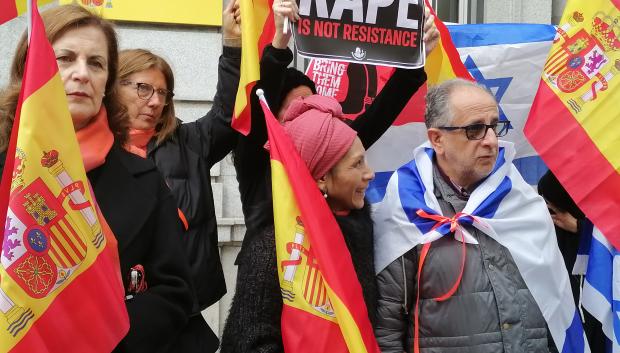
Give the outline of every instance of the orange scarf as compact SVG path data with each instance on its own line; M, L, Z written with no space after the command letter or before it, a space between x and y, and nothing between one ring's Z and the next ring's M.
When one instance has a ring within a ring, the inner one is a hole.
M148 143L155 134L155 129L141 130L131 128L129 131L129 137L128 141L124 147L126 150L143 158L146 158L147 152L147 147Z
M76 132L76 133L86 172L96 168L104 163L105 159L113 144L114 140L114 136L108 125L107 113L103 105L99 112L91 121L88 125Z

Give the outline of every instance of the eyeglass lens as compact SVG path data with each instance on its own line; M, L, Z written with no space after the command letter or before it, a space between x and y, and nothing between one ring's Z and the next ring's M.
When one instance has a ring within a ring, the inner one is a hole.
M507 124L509 123L506 121L500 121L493 124L488 125L484 124L473 124L465 127L466 134L469 139L475 140L484 138L489 127L495 133L497 137L502 137L506 135L508 131Z
M169 96L168 91L161 89L159 89L155 90L153 86L149 84L145 83L138 83L137 86L137 92L139 97L146 100L150 99L154 93L155 91L161 99L165 102L168 102Z

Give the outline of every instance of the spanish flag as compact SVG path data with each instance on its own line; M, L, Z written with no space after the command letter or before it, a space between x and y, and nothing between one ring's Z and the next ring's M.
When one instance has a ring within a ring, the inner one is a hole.
M434 22L440 34L440 41L436 48L430 53L426 60L425 71L427 74L427 83L431 86L450 79L458 78L462 78L474 81L473 78L465 67L460 58L459 54L452 41L448 30L444 23L439 19L427 0L425 0L425 5L431 9L431 14L435 16Z
M45 35L45 28L33 0L32 13L32 29L20 97L0 188L0 215L5 221L0 259L0 352L110 352L127 333L129 325L124 299L124 290L120 276L116 240L99 210L86 175L53 50Z
M0 0L0 25L13 19L25 13L27 9L27 0ZM38 3L40 5L44 5L52 2L54 0L39 0Z
M275 27L273 21L273 14L271 10L273 0L240 0L242 40L242 52L239 87L237 92L232 122L232 127L246 136L250 132L251 126L251 111L249 97L256 83L260 78L260 60L264 47L268 45L271 41L275 32Z
M616 248L620 248L620 150L620 130L617 125L620 120L620 27L620 0L592 0L588 2L569 0L567 4L552 47L543 71L542 78L524 130L526 136L545 162L586 215L601 231Z
M274 218L278 271L283 302L281 325L284 350L292 353L341 352L380 353L375 339L362 293L362 289L355 272L351 257L338 224L292 142L271 112L263 98L261 104L265 115L270 147L273 193Z

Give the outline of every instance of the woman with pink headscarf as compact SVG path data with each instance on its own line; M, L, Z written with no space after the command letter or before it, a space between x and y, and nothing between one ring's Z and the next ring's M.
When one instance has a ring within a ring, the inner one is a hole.
M375 320L374 316L377 298L373 256L373 229L368 207L364 199L368 184L374 177L374 173L366 163L364 147L356 132L341 120L343 115L341 106L335 99L316 95L300 98L291 103L282 120L283 125L331 209L341 229L361 286L371 322ZM221 353L240 352L283 352L280 322L283 302L281 297L277 269L274 229L273 225L263 230L263 234L251 238L246 250L252 256L245 256L240 260L247 263L240 264L235 294L222 339Z

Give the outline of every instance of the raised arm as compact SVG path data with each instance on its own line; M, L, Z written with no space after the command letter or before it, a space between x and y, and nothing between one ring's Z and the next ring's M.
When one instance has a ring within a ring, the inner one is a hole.
M287 19L292 22L296 22L299 19L297 6L295 1L286 0L288 1L274 1L272 8L274 16L275 33L271 45L266 46L261 57L260 68L260 79L256 86L264 90L266 99L275 116L281 102L281 96L287 68L293 59L293 54L288 47L291 37L291 27L285 34L283 30L284 23ZM267 135L264 116L257 97L253 92L251 99L252 111L252 130L249 137L256 145L263 146L267 139Z
M265 117L256 95L252 91L251 100L251 131L248 137L240 137L234 152L234 161L246 225L248 229L259 228L263 225L273 223L273 218L271 200L270 169L269 154L263 147L267 139ZM293 59L293 55L287 45L290 38L290 32L287 36L282 33L283 16L282 7L279 3L274 3L274 19L276 26L276 31L272 43L264 49L260 64L261 79L255 87L265 90L266 98L271 108L275 112L279 103L287 68Z
M240 15L238 1L231 1L223 12L223 53L219 60L217 89L214 98L212 109L203 117L192 123L182 125L179 138L186 139L185 143L202 156L208 161L209 167L216 163L226 156L235 147L239 134L231 126L232 117L237 89L239 84L241 56L241 44Z
M405 107L415 92L423 85L426 80L426 74L423 68L415 69L402 69L398 68L394 73L369 107L352 122L351 127L357 131L359 137L363 144L366 150L370 147L385 133Z
M350 126L356 130L365 148L367 149L378 140L393 123L415 93L426 81L426 74L423 68L410 70L404 69L397 69L368 109L358 117ZM425 44L425 51L427 56L436 46L439 40L439 33L434 24L434 16L430 14L430 10L425 7L425 14L424 33L423 40Z

